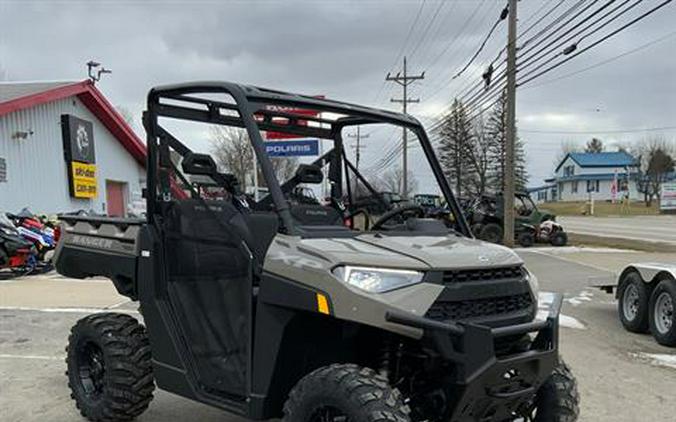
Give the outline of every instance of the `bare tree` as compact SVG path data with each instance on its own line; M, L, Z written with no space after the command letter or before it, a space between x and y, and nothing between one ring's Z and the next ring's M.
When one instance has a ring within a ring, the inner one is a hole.
M637 177L637 190L643 194L646 206L650 206L653 199L660 199L661 185L667 181L668 173L673 172L676 164L674 158L676 154L676 143L667 141L664 136L660 135L644 139L639 145L637 149L638 161L639 167Z
M210 135L211 147L211 152L219 167L225 171L234 175L239 182L242 191L246 191L247 182L248 177L253 170L252 159L253 161L253 153L249 139L246 130L232 127L218 126L212 126Z
M571 140L565 140L561 142L560 150L555 159L554 167L558 166L565 158L568 154L582 151L582 148L575 142Z
M417 191L418 185L417 180L412 172L408 171L408 179L407 192L403 192L403 172L401 168L397 166L387 171L381 176L380 176L375 184L378 190L384 191L388 191L396 193L403 197L410 198L413 193Z
M119 105L115 107L117 111L125 121L130 127L134 128L135 123L134 119L133 114L129 109L123 106Z

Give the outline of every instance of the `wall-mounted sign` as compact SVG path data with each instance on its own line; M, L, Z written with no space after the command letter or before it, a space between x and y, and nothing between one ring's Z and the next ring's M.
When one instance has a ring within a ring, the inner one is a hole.
M93 198L97 196L97 187L95 157L95 148L93 132L93 123L71 115L61 115L62 134L64 149L64 156L67 163L69 178L69 190L72 197L79 198Z
M317 156L319 153L319 139L295 139L293 140L265 141L265 146L268 156L273 157L309 156Z
M95 198L97 195L96 164L83 163L72 161L70 164L71 169L70 174L71 181L70 186L71 196L78 198Z

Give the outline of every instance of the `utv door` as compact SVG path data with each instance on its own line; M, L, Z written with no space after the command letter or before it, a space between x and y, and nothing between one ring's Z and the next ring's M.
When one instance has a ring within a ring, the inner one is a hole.
M168 207L163 224L165 273L165 279L170 306L177 318L178 330L183 344L184 358L187 371L192 372L198 386L206 392L229 396L244 397L247 391L249 345L251 334L252 280L252 256L245 242L248 231L246 217L228 200L183 199L175 201Z

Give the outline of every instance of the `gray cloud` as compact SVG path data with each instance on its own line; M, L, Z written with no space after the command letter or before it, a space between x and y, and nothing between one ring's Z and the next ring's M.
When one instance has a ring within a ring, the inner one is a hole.
M12 80L83 79L86 71L84 63L93 57L114 71L99 85L113 103L123 105L139 117L147 89L157 84L204 79L224 79L352 101L392 108L389 97L400 93L394 85L383 86L384 75L391 69L420 5L417 1L242 1L158 2L0 1L0 77ZM614 62L570 78L518 93L518 117L527 148L534 185L546 175L563 139L583 142L593 135L530 134L527 129L571 131L611 130L676 125L676 36ZM482 66L473 66L463 78L447 83L473 52L505 3L496 0L450 1L443 6L423 42L418 42L440 3L428 0L407 48L412 72L426 71L427 78L411 89L423 102L410 110L421 117L435 115L465 83L479 78ZM676 9L672 4L650 18L542 78L539 82L585 67L614 56L673 31ZM490 61L505 43L505 25L501 25L477 61L479 65ZM539 0L520 1L521 23L542 4ZM645 134L596 134L607 141L634 141ZM378 147L364 154L365 165L387 147ZM478 13L456 40L455 36L478 6ZM659 2L648 0L636 9L644 10Z

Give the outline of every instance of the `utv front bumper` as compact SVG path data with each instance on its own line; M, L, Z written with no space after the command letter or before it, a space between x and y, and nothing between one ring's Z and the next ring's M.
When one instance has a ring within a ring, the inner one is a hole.
M492 328L469 323L441 322L408 314L393 312L387 314L386 319L390 322L422 329L426 338L430 339L441 358L452 363L451 384L449 390L452 409L448 422L483 421L496 421L511 420L531 404L537 390L550 375L558 362L558 335L559 317L563 296L556 294L544 319L537 319L528 323L496 328ZM528 343L519 352L496 356L495 342L508 337L522 338L528 335Z

